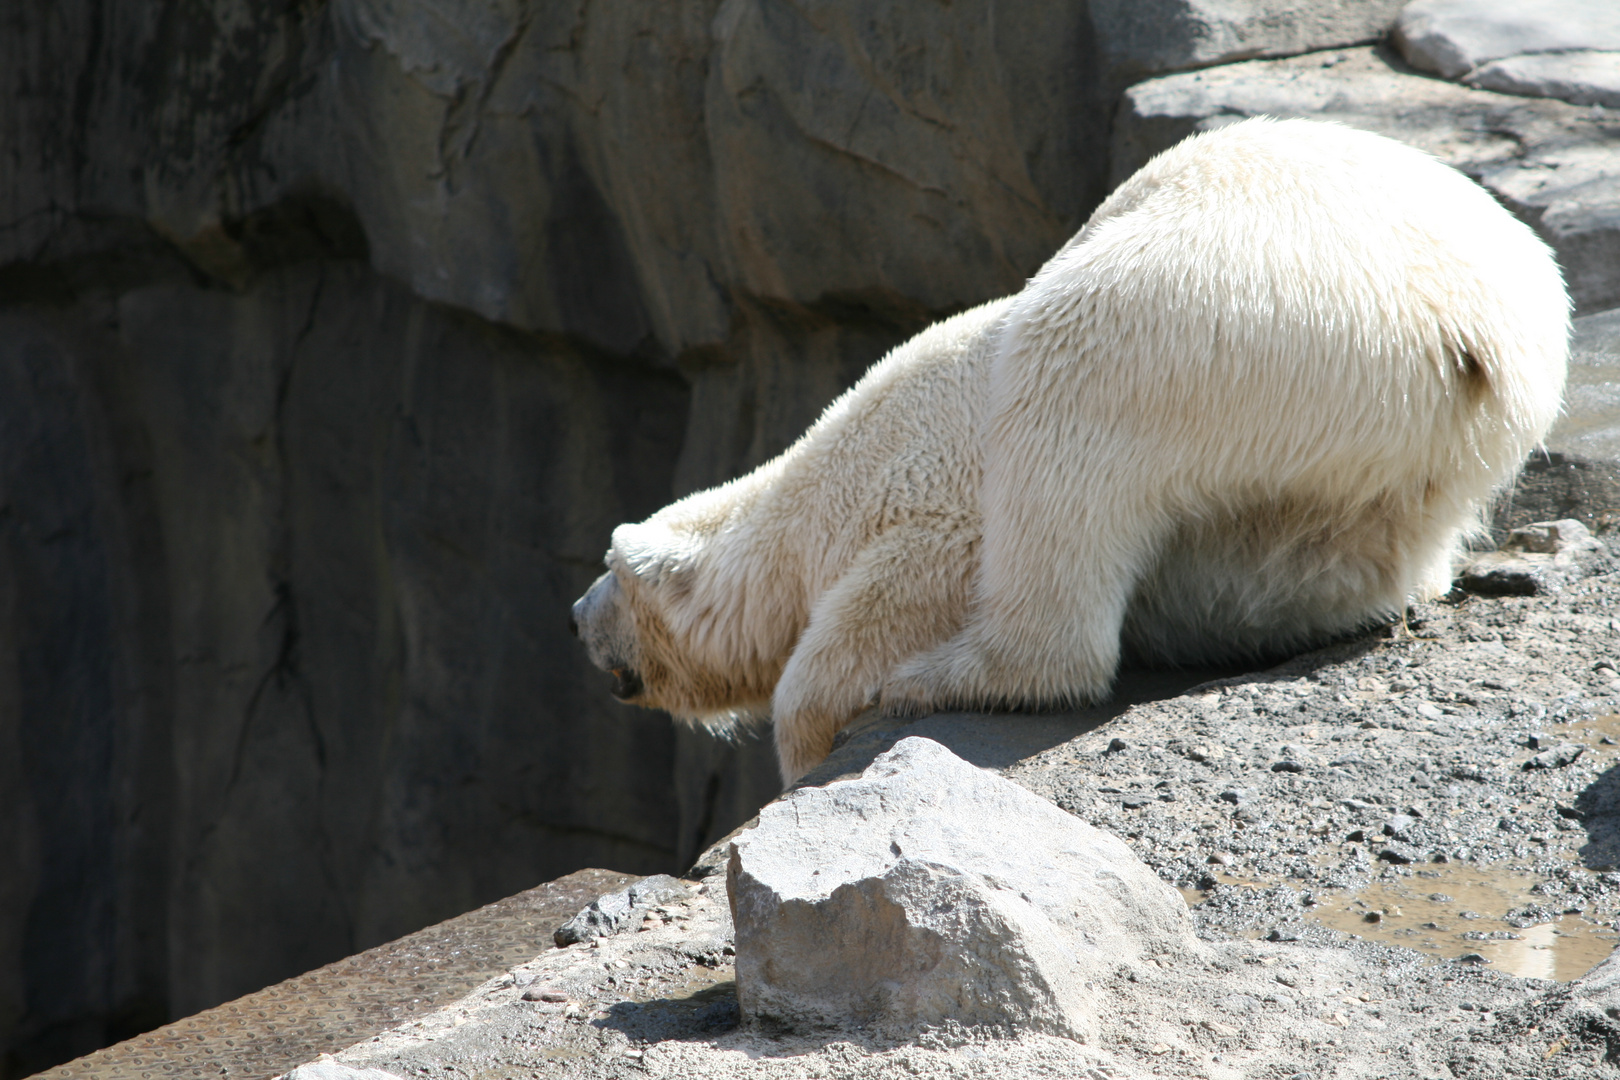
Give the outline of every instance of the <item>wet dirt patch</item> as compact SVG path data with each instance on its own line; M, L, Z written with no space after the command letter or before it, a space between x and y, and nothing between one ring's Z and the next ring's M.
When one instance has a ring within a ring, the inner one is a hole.
M1583 743L1597 752L1613 753L1620 750L1620 713L1606 713L1559 726L1558 730L1566 736Z
M1535 892L1539 878L1504 867L1450 864L1413 872L1410 876L1374 880L1360 890L1319 894L1306 915L1307 921L1382 943L1403 946L1440 959L1479 958L1475 961L1507 974L1568 982L1584 974L1611 953L1620 937L1595 911Z

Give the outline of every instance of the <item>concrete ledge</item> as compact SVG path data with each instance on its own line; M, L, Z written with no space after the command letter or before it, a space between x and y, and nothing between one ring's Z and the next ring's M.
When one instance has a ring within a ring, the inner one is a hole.
M38 1074L49 1080L142 1080L161 1077L206 1080L268 1080L324 1053L332 1053L454 1002L488 979L551 948L553 930L601 894L624 886L634 875L588 868L232 1001Z

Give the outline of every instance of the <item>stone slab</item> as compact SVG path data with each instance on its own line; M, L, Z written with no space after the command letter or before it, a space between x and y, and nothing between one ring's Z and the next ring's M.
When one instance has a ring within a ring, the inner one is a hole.
M1620 51L1577 50L1563 53L1543 53L1509 57L1483 65L1466 77L1467 84L1483 89L1524 96L1556 98L1578 105L1596 105L1609 108L1620 108Z
M1407 61L1417 68L1455 79L1490 60L1530 53L1548 53L1582 49L1620 49L1620 9L1602 0L1417 0L1401 10L1391 36Z

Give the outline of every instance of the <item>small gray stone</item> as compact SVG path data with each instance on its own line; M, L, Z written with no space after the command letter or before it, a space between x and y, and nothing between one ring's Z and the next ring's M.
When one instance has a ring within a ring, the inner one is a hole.
M1533 756L1524 762L1523 768L1527 770L1561 768L1573 763L1584 753L1585 747L1580 744L1568 742L1558 744Z
M800 1029L854 1022L898 1030L955 1020L1087 1038L1115 973L1152 955L1201 956L1184 901L1120 842L995 774L973 767L931 740L910 737L876 759L858 779L795 790L761 812L758 826L732 842L727 881L736 931L738 1000L745 1016Z
M1472 559L1462 572L1460 582L1464 589L1483 595L1537 595L1557 592L1581 573L1577 555L1601 547L1583 523L1573 519L1537 522L1512 530L1497 551L1484 553Z
M1620 50L1620 7L1592 0L1417 0L1403 9L1393 28L1392 38L1408 64L1455 80L1488 61L1524 54L1596 49Z
M1556 555L1599 549L1601 545L1581 521L1574 519L1563 519L1555 521L1536 522L1512 530L1500 547L1501 551Z
M691 888L669 875L654 875L639 880L626 888L600 897L554 932L553 941L560 947L620 933L633 927L647 911L660 905L689 897Z
M1489 596L1531 596L1557 593L1568 583L1568 576L1555 564L1552 556L1536 554L1520 554L1499 551L1485 553L1471 560L1459 578L1460 586L1468 592Z

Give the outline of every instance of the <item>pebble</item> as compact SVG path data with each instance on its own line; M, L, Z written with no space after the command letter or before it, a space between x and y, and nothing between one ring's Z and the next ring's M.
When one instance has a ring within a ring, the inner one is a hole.
M1383 834L1404 841L1409 840L1408 831L1416 822L1412 817L1405 815L1396 815L1385 822L1382 828Z
M1524 763L1523 768L1527 770L1561 768L1573 763L1584 753L1585 747L1581 744L1565 742L1556 745L1533 756Z

